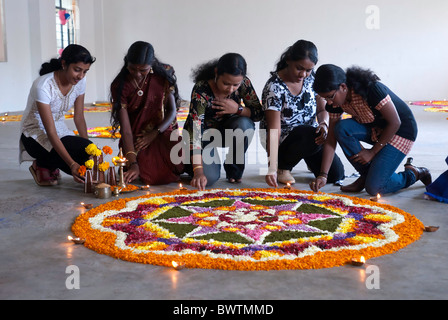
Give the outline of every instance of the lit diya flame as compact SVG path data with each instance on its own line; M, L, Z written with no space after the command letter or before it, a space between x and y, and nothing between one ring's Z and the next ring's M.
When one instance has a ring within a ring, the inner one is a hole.
M179 185L179 189L182 190L187 190L187 189L185 186L184 188L181 182Z
M171 261L173 262L171 263L174 269L177 270L181 270L185 268L185 265L184 264L180 264L175 261Z
M287 183L285 187L285 189L291 189L292 188L290 183Z
M372 197L371 196L370 201L378 202L381 198L381 195L379 194L376 195L378 196Z
M77 238L71 237L73 236L69 236L66 238L70 241L74 242L76 244L83 244L85 243L85 239Z
M366 260L364 256L362 256L358 259L359 258L352 258L351 263L352 265L357 266L361 266L365 264Z
M150 186L148 185L144 186L141 186L140 189L143 190L149 190L150 188Z

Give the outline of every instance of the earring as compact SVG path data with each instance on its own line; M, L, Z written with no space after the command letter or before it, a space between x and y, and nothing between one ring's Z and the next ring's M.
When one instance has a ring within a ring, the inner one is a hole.
M149 71L150 74L153 74L154 72L152 66Z

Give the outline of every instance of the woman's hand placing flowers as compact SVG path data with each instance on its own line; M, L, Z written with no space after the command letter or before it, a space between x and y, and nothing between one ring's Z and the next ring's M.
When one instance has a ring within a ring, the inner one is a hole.
M310 183L310 187L312 191L317 192L323 187L326 185L327 181L327 177L323 176L324 175L319 175L315 180Z

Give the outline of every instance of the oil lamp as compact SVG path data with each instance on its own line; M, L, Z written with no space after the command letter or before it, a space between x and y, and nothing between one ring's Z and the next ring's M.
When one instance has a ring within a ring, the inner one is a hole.
M71 241L76 244L83 244L85 243L85 239L79 238L75 238L71 236L69 236L66 238L70 241Z
M185 264L182 264L175 261L171 261L173 262L171 263L173 268L178 271L183 269L185 268Z
M118 182L117 187L120 188L126 188L126 185L124 181L124 168L126 165L127 160L123 155L122 148L120 148L118 156L118 159L115 160L116 165L119 167L118 172Z
M351 260L351 264L354 266L360 266L364 265L366 261L364 256L359 257L361 258L352 258Z

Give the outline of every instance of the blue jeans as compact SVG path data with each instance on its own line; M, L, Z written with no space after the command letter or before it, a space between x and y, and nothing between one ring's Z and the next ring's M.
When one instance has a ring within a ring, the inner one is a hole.
M363 165L349 159L362 150L361 141L373 145L375 142L371 140L371 128L365 125L359 123L353 119L340 120L336 125L334 130L336 138L344 153L347 158L353 166L361 175L366 177L365 189L371 195L392 193L408 187L416 182L416 178L414 174L411 170L395 173L396 170L406 155L394 147L388 144L382 148L369 164Z
M216 181L220 179L221 169L222 164L221 164L217 155L217 147L228 147L229 151L226 156L224 166L227 180L232 178L236 180L241 179L245 168L245 155L254 134L255 124L250 118L235 115L223 121L218 129L221 135L222 141L213 141L213 145L210 141L202 141L203 153L203 171L207 179L207 186L212 186ZM237 132L244 133L241 140L231 135L226 136L226 130L238 134ZM186 172L191 176L193 176L192 165L186 165ZM205 161L208 159L213 159L213 161Z

